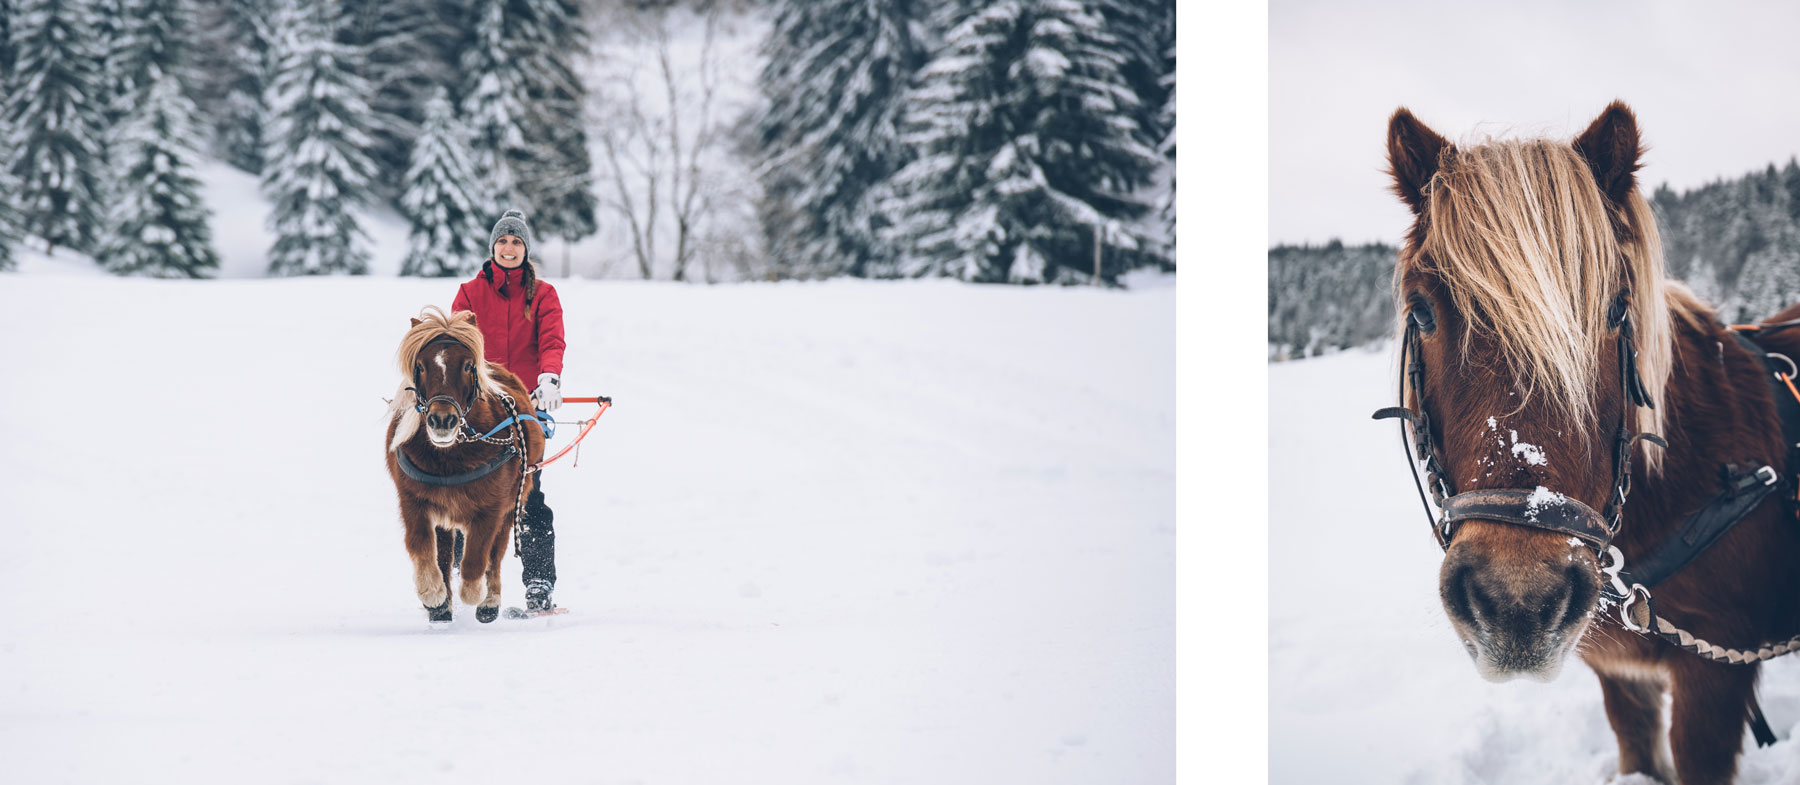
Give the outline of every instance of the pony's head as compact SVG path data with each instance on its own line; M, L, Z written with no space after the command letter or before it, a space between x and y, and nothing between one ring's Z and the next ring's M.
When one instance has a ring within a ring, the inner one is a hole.
M434 447L446 448L454 445L469 411L483 395L493 395L499 388L484 357L484 343L473 312L459 311L447 317L436 306L428 306L412 321L396 356L404 379L390 410L401 422L389 447L391 451L410 438L423 420L428 440Z
M1636 346L1635 364L1649 401L1660 404L1672 362L1671 332L1656 223L1634 180L1641 152L1635 117L1615 101L1572 143L1538 139L1491 141L1459 148L1422 124L1404 108L1392 115L1387 148L1396 191L1415 216L1396 267L1396 293L1402 329L1423 373L1404 383L1405 404L1417 410L1439 449L1445 483L1456 491L1505 490L1528 516L1542 505L1605 510L1613 499L1619 428L1660 434L1663 410L1633 405L1623 390L1633 361L1620 359L1619 345ZM1600 556L1586 542L1567 533L1475 517L1461 522L1448 544L1440 575L1441 602L1482 676L1498 682L1520 676L1549 681L1584 634L1601 592ZM1648 471L1660 470L1655 450L1642 457Z

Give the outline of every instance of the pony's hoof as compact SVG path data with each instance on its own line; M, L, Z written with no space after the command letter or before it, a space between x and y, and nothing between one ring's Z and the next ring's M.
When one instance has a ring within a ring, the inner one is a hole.
M452 621L452 617L451 604L446 596L446 601L443 605L436 607L426 607L428 615L428 622L435 623L448 623Z
M478 606L476 609L476 617L479 622L483 623L487 623L495 621L499 614L499 607Z
M460 597L465 604L472 605L479 605L485 600L487 592L485 581L478 576L475 580L465 581L462 585L460 591Z

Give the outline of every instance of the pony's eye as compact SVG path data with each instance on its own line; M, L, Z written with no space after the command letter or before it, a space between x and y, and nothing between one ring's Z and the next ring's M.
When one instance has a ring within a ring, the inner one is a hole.
M1421 333L1430 334L1435 330L1435 316L1429 303L1421 297L1415 296L1409 300L1408 318L1417 326Z

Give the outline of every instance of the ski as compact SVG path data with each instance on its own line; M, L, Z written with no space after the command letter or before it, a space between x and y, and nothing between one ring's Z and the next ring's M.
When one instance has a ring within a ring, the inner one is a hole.
M569 609L565 607L557 607L543 611L531 611L514 606L505 608L504 617L510 620L520 620L540 618L545 618L568 613Z

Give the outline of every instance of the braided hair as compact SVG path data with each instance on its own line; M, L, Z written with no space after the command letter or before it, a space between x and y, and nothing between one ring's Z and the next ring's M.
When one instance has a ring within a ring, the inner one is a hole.
M522 271L522 283L526 290L524 316L530 322L533 318L533 310L538 279L534 263L529 258L521 265ZM483 264L481 273L491 285L494 278L494 260L491 256ZM499 292L502 297L509 297L508 284L503 280Z

